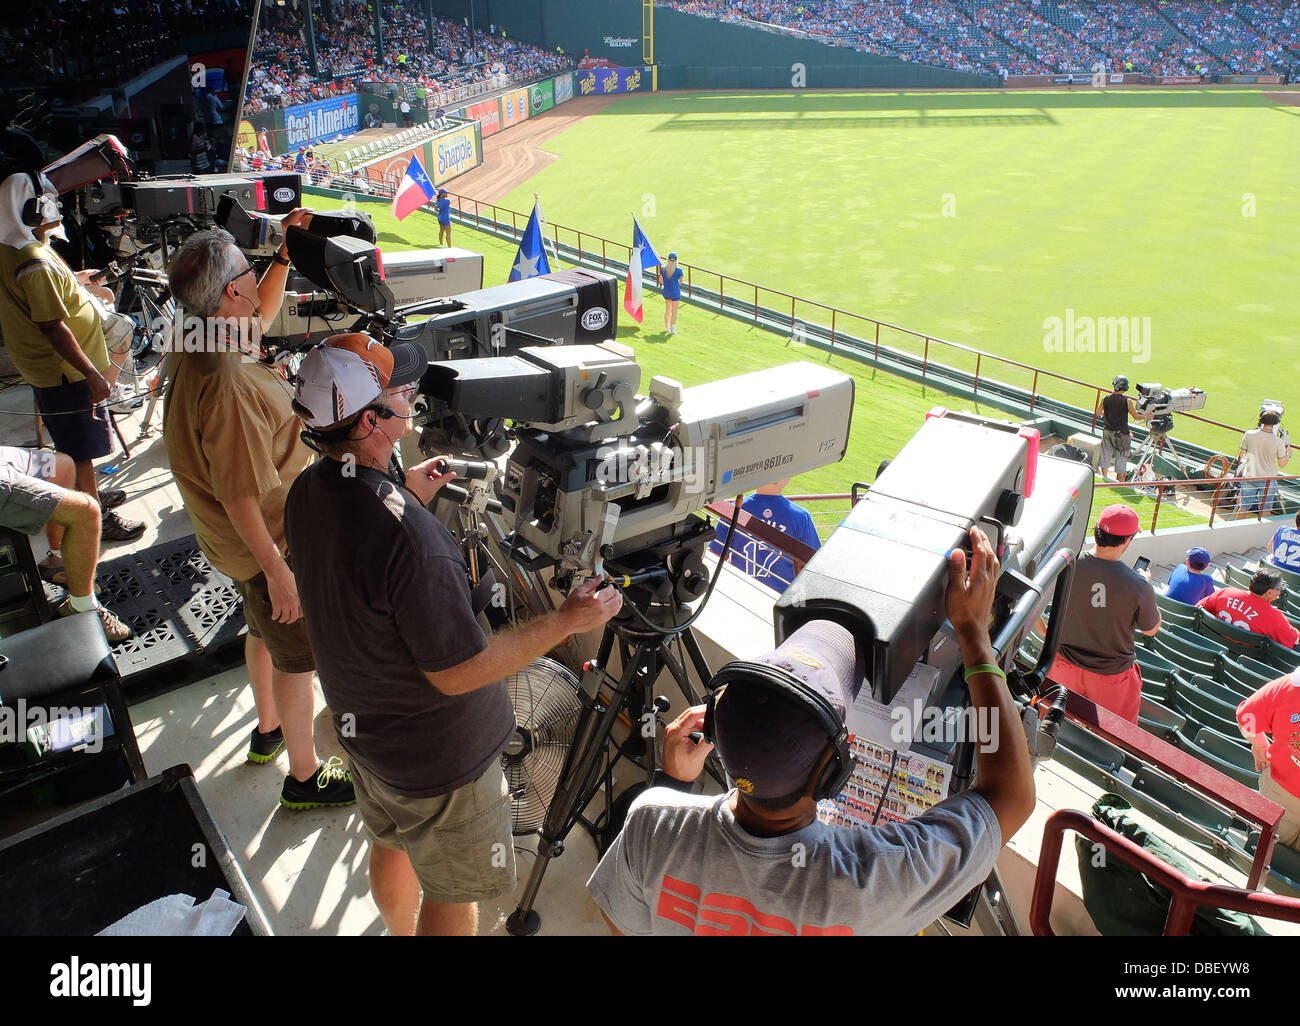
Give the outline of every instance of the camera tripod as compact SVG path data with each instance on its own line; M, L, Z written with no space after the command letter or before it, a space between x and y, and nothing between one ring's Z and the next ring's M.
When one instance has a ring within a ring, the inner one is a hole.
M685 602L702 594L704 577L701 554L714 530L696 517L669 529L670 536L654 546L606 563L611 573L627 575L624 610L606 625L594 660L587 663L581 684L581 708L574 740L561 769L559 781L541 829L536 860L516 910L507 918L507 930L516 937L536 934L542 920L533 905L550 861L564 853L566 836L580 822L603 850L622 827L615 813L613 767L622 757L644 767L647 785L654 774L653 724L668 706L652 696L661 671L667 668L691 706L703 700L691 681L683 661L671 648L676 638L703 684L712 676L692 628L676 626L690 612ZM620 713L626 710L632 725L632 734L611 757L611 733ZM594 821L584 818L584 811L603 786L606 810ZM622 671L616 679L607 668L617 642ZM600 697L601 687L614 686L608 700ZM644 611L644 620L628 608L629 603ZM716 764L706 771L719 775Z

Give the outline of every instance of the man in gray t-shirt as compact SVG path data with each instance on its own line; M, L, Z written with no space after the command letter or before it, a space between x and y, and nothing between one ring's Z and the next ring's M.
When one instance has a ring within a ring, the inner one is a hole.
M1048 677L1136 724L1140 705L1141 677L1135 661L1134 630L1153 636L1162 623L1149 573L1130 568L1122 559L1139 527L1137 513L1125 504L1113 504L1102 512L1095 530L1096 550L1079 558L1063 620L1057 655Z
M851 634L834 623L813 621L745 670L794 682L824 700L822 716L809 712L814 704L737 676L734 663L723 671L708 727L705 705L686 710L668 729L664 744L664 786L650 789L633 802L624 827L587 884L613 932L636 935L792 935L913 934L934 920L989 874L1002 844L1026 821L1035 804L1032 772L1023 730L990 644L987 627L997 576L997 560L984 534L973 529L970 575L960 549L951 556L947 609L961 648L973 706L991 709L998 743L980 751L977 788L951 797L917 819L887 826L831 825L817 821L817 798L842 786L841 752L826 727L828 716L840 724L863 666ZM736 788L722 796L690 796L671 789L698 777L712 744L689 737L704 727Z

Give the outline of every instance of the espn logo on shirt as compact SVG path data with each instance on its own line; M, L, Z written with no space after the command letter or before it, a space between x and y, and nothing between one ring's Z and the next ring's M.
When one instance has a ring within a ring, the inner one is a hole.
M702 896L701 888L664 874L656 913L659 917L682 926L699 936L851 936L854 930L848 925L820 927L804 924L796 927L790 919L758 911L751 902L742 897L715 892Z

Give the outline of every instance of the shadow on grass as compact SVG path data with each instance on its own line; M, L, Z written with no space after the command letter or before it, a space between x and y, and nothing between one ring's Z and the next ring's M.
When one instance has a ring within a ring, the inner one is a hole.
M671 336L665 331L660 331L656 333L648 333L637 327L620 327L618 333L619 340L631 343L663 344L671 341Z

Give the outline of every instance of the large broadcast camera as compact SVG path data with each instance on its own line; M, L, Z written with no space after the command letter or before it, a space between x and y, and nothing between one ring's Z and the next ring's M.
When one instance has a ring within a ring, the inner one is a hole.
M938 688L964 690L959 680L960 654L946 622L945 603L949 552L960 547L969 552L968 530L977 525L989 538L1002 565L991 633L1000 656L1010 657L1047 602L1047 594L1068 561L1061 552L1077 553L1084 542L1094 480L1088 465L1038 453L1038 432L987 418L936 409L799 575L774 608L778 643L810 620L829 619L851 630L865 658L867 684L880 702L891 701L918 661L941 667ZM929 697L931 705L948 703L941 690Z
M1157 383L1140 383L1135 385L1140 397L1136 402L1135 407L1138 413L1149 421L1150 430L1157 434L1165 434L1172 430L1173 424L1172 414L1176 412L1187 412L1203 409L1206 402L1206 391L1195 388L1168 389Z
M559 578L603 573L609 560L627 570L627 560L665 544L711 538L712 529L694 514L709 502L838 461L846 451L854 397L853 379L811 363L796 363L690 388L662 376L651 380L647 396L637 395L642 375L630 349L613 341L598 345L521 348L514 356L430 364L420 390L465 423L498 423L510 417L516 442L506 468L499 495L514 534L508 539L513 558L530 571L555 566ZM706 582L702 563L677 580L679 599L699 596ZM703 545L686 543L698 555Z

